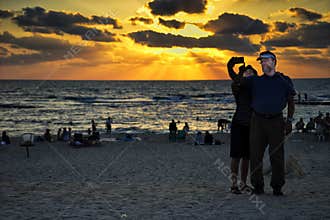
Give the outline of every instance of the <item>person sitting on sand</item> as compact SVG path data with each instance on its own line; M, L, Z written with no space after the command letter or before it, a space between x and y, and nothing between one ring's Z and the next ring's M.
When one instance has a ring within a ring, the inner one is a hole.
M299 118L301 119L295 124L297 125L295 125L298 132L300 131L304 132L305 130L304 129L305 123L303 122L303 118Z
M53 141L52 140L50 132L50 129L46 129L44 135L44 139L49 142Z
M69 131L68 133L66 126L64 129L63 127L62 140L65 141L69 141L70 140L69 135Z
M310 118L310 121L307 123L306 128L306 132L309 132L315 129L315 123L313 118Z
M62 130L63 129L59 128L57 134L57 140L60 141L62 140Z
M205 133L204 142L205 145L212 145L213 143L213 135L208 132L210 131L206 131Z
M185 133L185 135L187 135L189 131L189 126L187 122L185 122L185 124L183 128L183 130Z
M9 136L8 136L6 131L3 131L2 134L1 144L5 145L9 145L11 143L10 140Z
M198 131L195 137L195 145L203 145L203 141L202 132Z

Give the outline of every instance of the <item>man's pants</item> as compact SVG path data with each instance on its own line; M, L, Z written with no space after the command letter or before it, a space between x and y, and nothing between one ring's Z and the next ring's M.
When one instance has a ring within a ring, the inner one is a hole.
M263 158L265 149L269 144L269 150L270 160L272 168L271 187L274 189L280 189L285 184L284 151L284 140L285 136L284 131L284 121L282 115L274 118L268 119L253 113L251 118L250 131L250 155L251 183L255 189L263 189L264 185L263 172Z

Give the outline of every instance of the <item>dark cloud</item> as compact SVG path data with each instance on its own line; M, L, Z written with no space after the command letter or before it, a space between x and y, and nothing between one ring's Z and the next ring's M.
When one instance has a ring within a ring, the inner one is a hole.
M153 24L153 20L151 18L137 17L133 17L128 20L134 25L136 25L136 22L141 22L145 24Z
M123 27L119 24L117 20L110 17L98 16L93 15L92 18L93 19L90 19L88 23L91 24L99 24L108 25L112 25L114 29L122 29Z
M207 0L152 0L154 1L148 3L150 9L152 14L157 15L168 16L173 15L181 11L188 13L202 13L204 12L206 8Z
M11 54L11 56L4 57L1 59L1 63L6 65L27 64L31 64L48 61L60 60L64 59L64 56L68 50L69 51L72 46L69 42L53 38L47 38L35 35L30 37L22 37L18 38L7 32L2 33L4 34L0 34L0 43L11 44L14 48L27 49L34 51L34 53L28 54Z
M259 51L260 47L261 46L252 44L248 38L238 38L237 36L229 35L216 35L205 37L198 38L188 37L177 35L160 33L149 30L143 31L134 32L127 35L137 43L138 43L152 47L170 47L201 48L215 48L223 50L230 50L243 53L254 53L255 51Z
M275 29L275 31L284 32L291 28L295 28L297 25L294 23L280 22L278 21L274 23Z
M268 32L269 26L268 24L263 23L263 21L256 19L251 18L245 15L225 13L218 17L218 19L209 21L204 25L204 29L210 31L214 33L223 34L240 34L247 35L256 34L260 34Z
M297 17L303 20L314 21L319 19L323 17L322 14L321 14L314 12L308 10L303 8L298 8L298 7L296 8L290 8L289 11L293 13L294 13L293 17Z
M54 33L60 35L64 34L64 33L81 36L82 39L87 40L96 41L111 42L116 41L113 34L106 31L102 31L97 29L84 26L81 24L90 24L88 25L96 24L111 25L115 28L118 29L122 28L117 21L109 17L92 16L92 18L88 18L78 14L67 13L54 11L47 11L43 8L39 7L33 8L24 8L22 14L12 18L15 23L26 31L30 32L49 33ZM88 34L88 33L92 32L94 34ZM85 37L87 33L89 37Z
M330 44L330 23L324 22L319 22L312 24L303 24L298 28L284 35L276 37L276 36L262 43L267 46L284 47L291 46L295 46L307 48L327 48Z
M183 22L178 21L174 19L172 20L165 20L161 18L159 18L159 23L167 27L172 28L179 29L183 29L185 27L185 23Z
M9 50L3 47L0 47L0 56L7 56L9 54Z
M4 19L13 17L14 15L14 13L8 10L1 10L0 8L0 19Z

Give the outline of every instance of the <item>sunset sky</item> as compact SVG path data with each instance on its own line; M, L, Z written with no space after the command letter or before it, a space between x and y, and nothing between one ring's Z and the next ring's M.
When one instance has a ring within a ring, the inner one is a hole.
M188 80L227 79L226 63L231 56L244 56L247 63L253 65L261 75L261 70L256 58L261 51L268 49L274 52L278 58L277 70L295 78L330 78L330 0L172 0L81 0L54 1L46 0L12 0L8 1L0 0L0 79L29 79L98 80Z

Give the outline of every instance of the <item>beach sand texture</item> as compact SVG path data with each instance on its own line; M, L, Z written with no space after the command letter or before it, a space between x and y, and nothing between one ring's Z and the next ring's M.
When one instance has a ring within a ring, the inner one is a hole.
M105 142L99 147L73 148L63 142L41 142L30 148L30 158L26 158L25 149L18 146L18 138L10 146L0 146L0 219L330 219L330 184L329 142L318 143L313 135L303 134L294 134L287 140L285 148L287 159L291 155L294 159L287 174L283 197L274 197L269 185L270 174L265 175L266 195L252 196L248 194L234 195L229 192L230 182L226 170L230 166L228 134L215 134L216 138L226 143L221 145L203 146L194 146L189 136L186 142L169 143L167 135L141 134L142 141L128 142ZM265 170L270 162L265 161ZM299 165L299 170L295 172L295 167ZM268 160L268 154L264 157Z

